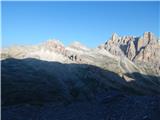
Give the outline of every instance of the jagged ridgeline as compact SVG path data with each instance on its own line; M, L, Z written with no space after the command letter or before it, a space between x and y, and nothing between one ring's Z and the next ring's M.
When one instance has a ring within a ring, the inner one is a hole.
M160 94L160 48L160 44L158 38L155 37L153 33L149 32L145 32L142 37L126 36L121 37L114 33L111 38L105 43L93 49L87 47L78 42L74 42L74 43L66 47L58 40L50 40L43 43L37 45L27 46L13 46L6 48L2 49L1 53L2 81L2 105L30 102L28 103L41 103L51 101L70 101L79 99L88 99L93 98L96 93L112 89L126 92L126 93L130 94L153 95Z

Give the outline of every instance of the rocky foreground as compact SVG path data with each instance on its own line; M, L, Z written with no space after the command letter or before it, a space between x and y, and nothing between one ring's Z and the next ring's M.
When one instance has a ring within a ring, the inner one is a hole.
M36 105L26 104L22 104L4 107L2 107L2 120L159 120L160 118L160 114L159 116L160 110L160 97L156 96L131 96L125 95L116 91L107 91L109 92L102 93L97 95L96 98L89 101L75 101L71 103L65 104L67 103L49 103Z
M87 47L78 42L76 42L66 47L58 40L51 40L37 45L27 46L14 46L2 49L1 54L1 74L2 94L1 92L2 100L2 119L7 120L76 120L86 120L90 119L97 120L160 120L160 101L159 97L160 93L160 42L152 32L145 32L142 37L126 36L121 37L114 33L111 38L105 43L93 49Z

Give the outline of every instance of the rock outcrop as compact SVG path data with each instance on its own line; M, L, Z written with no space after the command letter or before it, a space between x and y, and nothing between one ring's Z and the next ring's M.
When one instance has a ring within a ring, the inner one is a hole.
M160 74L160 63L159 58L160 60L160 53L159 55L160 49L160 45L158 40L153 33L149 32L145 32L143 36L141 37L126 36L120 37L116 34L114 33L111 38L111 39L107 41L104 45L104 48L108 51L114 55L124 57L126 57L132 61L138 64L150 64L150 65L155 67L155 72L158 74Z
M128 54L126 54L129 59L132 60L133 60L136 55L136 49L135 45L133 41L129 41L127 48L127 49L126 53Z

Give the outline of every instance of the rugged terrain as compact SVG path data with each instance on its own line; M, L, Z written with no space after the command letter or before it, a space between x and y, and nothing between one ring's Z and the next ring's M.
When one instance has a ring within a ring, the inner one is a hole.
M142 37L126 36L119 37L115 32L110 39L105 43L93 49L87 47L78 42L77 42L65 47L59 40L49 40L43 43L37 45L27 46L14 46L2 49L1 54L1 68L2 100L2 118L7 120L20 119L24 116L23 120L34 119L50 120L54 119L61 120L65 118L69 120L76 120L81 119L85 120L89 119L102 120L115 120L119 119L124 120L156 120L160 119L159 113L160 111L159 103L160 85L160 42L152 32L145 32ZM33 112L33 116L29 117L31 111ZM22 116L24 110L26 114ZM63 113L64 117L60 117ZM133 108L132 111L128 109ZM69 114L74 116L68 116ZM69 109L70 113L67 112ZM77 106L77 111L75 110ZM117 110L121 112L116 112Z

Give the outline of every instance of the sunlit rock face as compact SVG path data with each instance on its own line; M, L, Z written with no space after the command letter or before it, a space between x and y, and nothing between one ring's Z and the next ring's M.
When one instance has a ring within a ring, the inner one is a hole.
M127 57L131 60L133 60L136 55L136 47L133 41L129 41L129 42L126 53L127 53Z
M145 32L142 37L138 37L128 36L119 37L118 35L114 33L111 38L111 39L107 41L104 45L104 48L108 51L114 55L124 57L126 57L132 61L133 61L138 64L140 64L144 63L145 64L149 64L152 68L153 66L155 67L154 70L156 73L160 74L160 63L159 58L160 60L160 53L159 55L160 49L160 45L158 39L153 33L149 32Z

